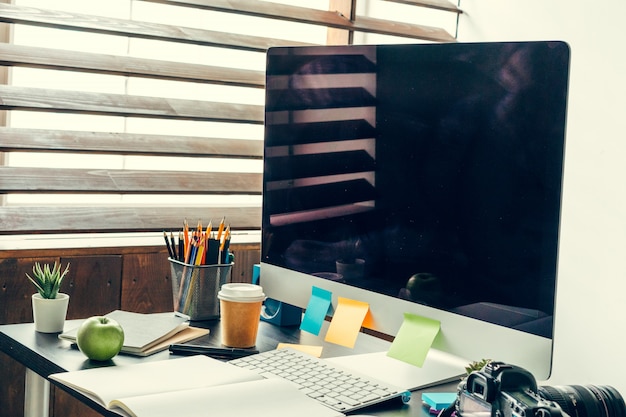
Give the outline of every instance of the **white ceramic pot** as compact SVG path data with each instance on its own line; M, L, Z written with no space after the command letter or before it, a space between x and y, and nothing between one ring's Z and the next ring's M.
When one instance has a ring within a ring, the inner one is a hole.
M340 260L336 260L336 269L337 273L341 274L346 281L355 280L363 278L364 274L364 269L365 263L364 259L357 258L352 261L347 262Z
M43 299L39 293L34 293L32 297L33 316L35 325L35 330L44 333L59 333L63 331L69 302L69 295L64 293L58 293L56 299Z

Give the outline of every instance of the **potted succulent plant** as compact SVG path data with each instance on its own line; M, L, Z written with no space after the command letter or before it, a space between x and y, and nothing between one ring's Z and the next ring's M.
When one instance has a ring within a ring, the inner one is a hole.
M53 266L47 264L41 265L38 261L33 265L32 276L26 273L27 278L35 285L38 292L32 295L33 317L36 331L46 333L53 333L62 332L67 312L69 301L69 295L59 291L63 279L69 271L69 262L63 271L61 264L55 262Z
M339 257L336 261L336 271L347 281L363 278L364 272L365 260L361 258L362 254L362 242L358 239L349 239L339 243L338 249Z

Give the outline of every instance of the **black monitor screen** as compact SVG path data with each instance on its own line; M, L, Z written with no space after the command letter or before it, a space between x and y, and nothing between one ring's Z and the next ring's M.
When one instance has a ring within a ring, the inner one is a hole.
M537 334L551 338L554 306L564 146L569 50L562 42L515 42L509 43L394 45L335 47L274 48L268 52L262 256L264 262Z

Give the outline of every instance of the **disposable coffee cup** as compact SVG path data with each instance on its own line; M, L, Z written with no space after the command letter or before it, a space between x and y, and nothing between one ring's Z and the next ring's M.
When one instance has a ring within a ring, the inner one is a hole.
M261 286L244 283L230 283L222 285L221 289L218 295L220 302L221 317L220 321L222 344L228 347L237 348L250 348L255 346L256 342L261 309L262 304L266 297Z

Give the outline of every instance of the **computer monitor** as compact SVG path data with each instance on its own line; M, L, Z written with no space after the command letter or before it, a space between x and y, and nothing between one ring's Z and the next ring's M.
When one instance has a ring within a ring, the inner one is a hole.
M441 329L432 347L472 361L486 358L508 362L529 369L540 381L550 375L554 315L569 62L569 47L561 42L516 42L271 48L267 54L265 141L261 281L268 297L305 308L314 286L332 291L334 307L339 296L369 303L373 330L394 337L408 312L441 321Z

